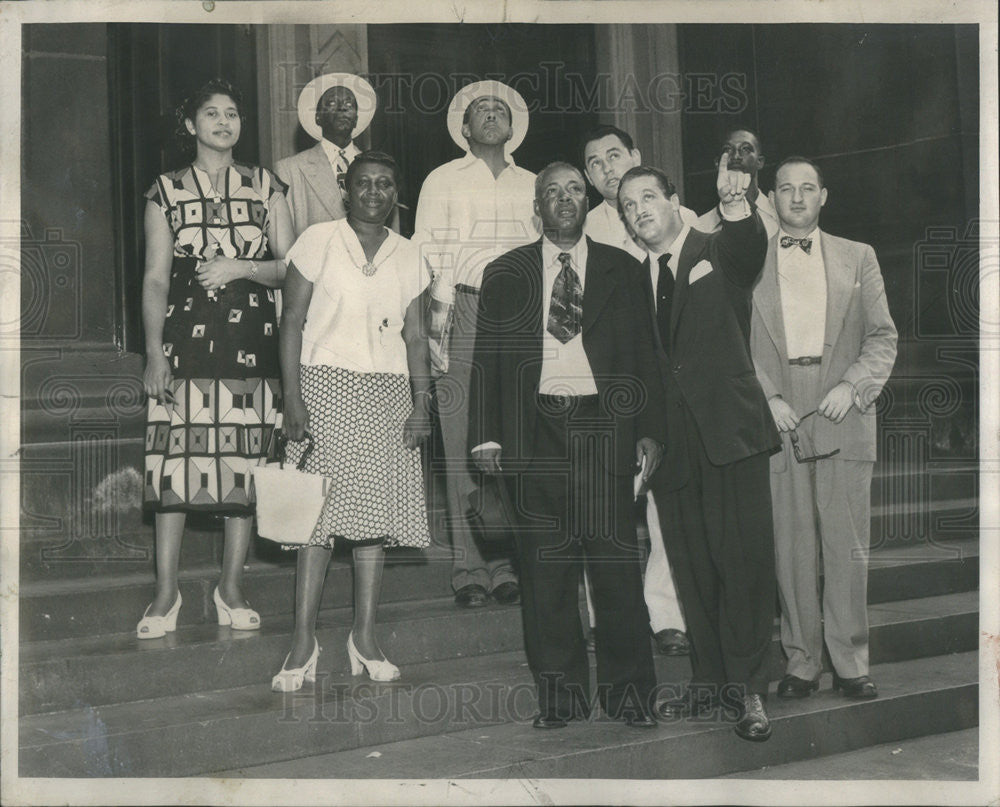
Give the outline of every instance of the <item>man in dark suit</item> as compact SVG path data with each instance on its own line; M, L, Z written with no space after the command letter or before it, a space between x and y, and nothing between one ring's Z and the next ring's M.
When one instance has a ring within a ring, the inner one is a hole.
M767 654L771 638L775 599L775 575L768 456L781 445L749 353L752 284L761 272L767 244L762 221L744 196L749 177L745 172L728 170L728 155L722 154L717 180L722 224L719 234L708 235L691 229L680 217L678 197L669 179L656 168L636 167L625 174L619 186L619 209L648 252L642 271L651 317L658 335L660 364L665 385L667 441L662 467L651 483L659 508L667 551L685 615L691 647L692 682L682 696L660 704L662 718L686 717L716 708L720 702L738 707L737 735L749 740L767 740L771 730L764 704L768 687Z
M656 725L650 708L655 682L634 520L633 477L640 466L648 478L660 462L660 441L665 440L662 382L657 371L652 334L638 282L639 263L625 252L583 237L587 190L581 172L567 163L552 163L536 179L534 208L543 225L543 239L505 253L485 268L480 298L470 396L470 446L479 471L501 475L517 503L524 634L528 661L538 687L539 713L534 722L536 728L558 728L590 709L589 666L579 610L578 586L584 561L591 577L596 615L598 699L605 714L641 728Z

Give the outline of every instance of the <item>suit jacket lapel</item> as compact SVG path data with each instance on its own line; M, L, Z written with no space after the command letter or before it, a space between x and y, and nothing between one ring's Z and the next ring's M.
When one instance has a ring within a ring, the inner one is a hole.
M644 300L646 304L648 319L654 335L654 339L657 349L662 352L663 346L656 314L656 303L655 296L652 284L650 258L648 254L642 264L642 275L641 284L644 291Z
M843 324L847 308L853 288L854 274L843 251L830 242L829 238L821 230L820 237L827 289L826 314L824 340L824 359L828 357L839 337ZM824 360L824 365L828 367L830 362Z
M701 240L706 236L691 228L685 240L678 259L678 269L675 281L675 288L671 311L671 346L676 345L676 336L681 313L688 297L689 281L690 272L694 262L693 255L698 253L702 246Z
M614 281L611 271L612 267L595 255L594 242L588 238L588 252L583 303L582 326L582 332L586 333L593 324L609 300Z
M313 148L307 151L307 159L309 170L303 172L304 177L313 189L329 215L333 217L338 215L342 206L342 194L334 170L328 159L321 143L317 143Z
M772 237L769 241L767 254L761 276L754 291L753 301L770 336L777 349L782 361L787 361L787 346L783 323L783 315L781 307L780 288L777 269L777 254L776 237Z
M541 289L542 294L551 294L551 289L546 289L544 283L544 273L542 265L542 242L540 238L528 248L532 249L531 260L526 262L527 270L521 306L526 313L524 331L531 339L528 355L531 359L523 369L525 387L533 393L537 392L540 380L542 355L542 347L544 323L542 323L543 299L541 295L532 293L532 289ZM534 411L533 406L528 411Z

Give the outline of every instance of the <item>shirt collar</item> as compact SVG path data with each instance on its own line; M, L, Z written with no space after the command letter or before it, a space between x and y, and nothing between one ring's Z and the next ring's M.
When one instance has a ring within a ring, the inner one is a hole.
M651 266L657 266L659 255L670 253L671 257L671 263L676 264L679 255L683 247L687 237L691 229L690 225L684 224L678 234L668 247L664 250L655 252L647 249Z
M484 160L471 152L467 151L464 157L459 159L461 163L460 168L466 168L476 164L480 163L489 170ZM505 155L506 167L501 171L501 175L510 169L516 169L517 167L512 154Z
M544 235L542 239L542 257L543 269L549 270L559 266L558 257L561 252L569 252L573 268L582 279L586 266L588 252L585 234L581 236L571 249L564 249L557 246Z
M817 225L805 238L811 239L814 243L819 240L820 233L820 229ZM780 244L780 239L783 237L791 237L783 228L779 226L777 237Z
M338 146L325 138L321 138L321 143L325 153L331 162L335 162L339 157L342 150L348 163L352 162L357 155L361 153L352 140L347 146L342 149Z

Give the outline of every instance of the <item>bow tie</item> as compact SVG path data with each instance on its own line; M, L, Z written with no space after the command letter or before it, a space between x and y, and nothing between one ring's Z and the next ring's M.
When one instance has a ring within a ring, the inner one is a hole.
M788 236L782 236L780 240L780 246L783 248L789 248L798 244L807 255L811 253L812 238L795 238Z

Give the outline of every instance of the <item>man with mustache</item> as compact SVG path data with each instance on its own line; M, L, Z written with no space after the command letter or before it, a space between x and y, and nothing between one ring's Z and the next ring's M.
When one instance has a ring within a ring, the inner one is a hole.
M423 183L417 204L414 238L433 278L429 292L432 302L429 320L429 335L439 417L445 460L448 528L453 549L452 585L458 607L486 606L489 597L502 604L516 604L521 596L510 553L499 541L494 547L475 534L469 515L469 497L476 489L467 449L468 398L479 291L484 267L498 255L537 238L539 231L531 202L535 175L515 164L512 154L528 132L528 108L521 94L497 81L482 81L464 87L452 100L448 114L448 129L453 141L467 153L433 170ZM513 534L514 528L499 509L484 513L480 528L497 538Z
M312 148L278 161L275 167L276 174L288 185L287 196L296 237L312 224L345 218L346 214L344 203L345 192L344 179L348 166L360 152L353 140L367 129L374 116L377 100L375 92L368 82L357 76L345 73L328 73L313 79L301 92L298 101L299 121L305 131L319 142Z
M759 139L755 133L745 128L736 128L728 131L723 139L722 151L728 156L728 170L739 170L749 175L749 183L746 193L747 200L755 206L769 237L772 237L778 228L778 219L774 208L767 195L760 190L758 183L758 175L765 162ZM718 232L721 228L721 219L717 205L697 219L693 226L704 232Z
M641 155L628 132L611 125L600 125L586 133L582 139L584 168L587 178L603 197L603 201L588 213L584 231L593 240L623 249L641 261L646 257L646 252L628 231L618 211L617 194L621 178L629 169L641 165ZM650 551L644 575L644 595L650 619L650 626L658 651L665 655L686 655L689 651L689 643L685 632L685 626L661 532L656 502L651 492L646 493L646 518L650 542ZM682 219L686 224L693 224L697 217L694 211L680 205L679 211ZM594 625L589 582L587 599L592 630Z
M666 389L667 442L661 470L652 480L653 494L661 512L662 530L687 624L693 680L681 696L661 703L658 712L665 719L687 718L710 712L721 704L738 710L736 733L742 738L760 742L769 738L772 730L764 705L768 686L768 658L774 614L775 574L768 458L781 445L766 399L755 374L749 348L752 287L762 268L768 242L760 218L746 198L749 176L745 172L728 170L728 153L721 154L717 179L722 224L718 234L706 235L682 223L675 187L659 169L634 167L620 180L619 205L625 219L648 251L642 272L651 321L659 340L659 365Z
M485 269L480 297L470 409L470 447L477 467L508 485L521 522L517 542L522 584L523 625L527 658L538 688L539 712L533 724L538 729L562 728L572 719L587 717L591 705L589 664L579 614L578 583L585 564L593 584L597 637L597 696L604 713L633 727L654 728L651 704L656 680L645 622L639 551L635 530L631 480L641 462L645 480L657 469L666 428L662 417L663 393L635 260L622 251L583 236L587 189L581 172L567 163L555 162L543 169L535 184L534 207L544 227L543 238L502 255Z

